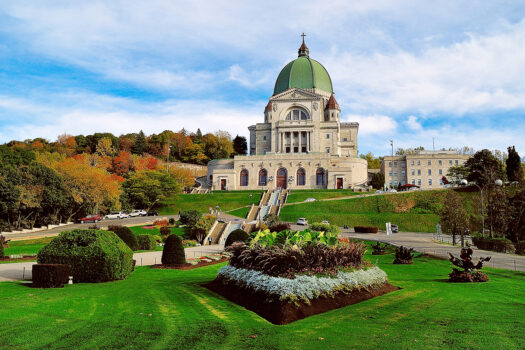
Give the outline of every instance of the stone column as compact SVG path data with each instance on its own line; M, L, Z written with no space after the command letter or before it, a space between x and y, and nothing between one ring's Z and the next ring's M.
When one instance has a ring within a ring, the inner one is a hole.
M310 132L307 132L307 149L309 153L311 151L310 138Z
M299 131L299 153L303 152L302 151L302 136L303 132L301 131Z

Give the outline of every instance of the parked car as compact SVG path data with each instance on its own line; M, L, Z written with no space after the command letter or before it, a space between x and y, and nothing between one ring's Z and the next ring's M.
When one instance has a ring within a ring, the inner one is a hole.
M330 223L328 221L324 220L321 222L323 224L330 225Z
M122 219L127 218L130 216L124 212L120 211L118 212L113 212L105 216L105 219Z
M147 213L144 209L140 209L138 210L134 210L128 215L131 217L146 216L147 214Z
M157 216L159 215L158 211L152 210L151 210L147 212L147 216Z
M98 214L90 214L92 215L87 215L87 216L80 219L79 218L80 223L86 223L91 222L96 223L102 220L100 215Z
M300 218L298 219L296 224L298 225L302 225L304 226L308 225L308 222L306 218Z
M317 200L314 198L308 198L303 201L305 202L314 202Z
M391 227L392 233L397 233L399 232L398 225L392 224Z

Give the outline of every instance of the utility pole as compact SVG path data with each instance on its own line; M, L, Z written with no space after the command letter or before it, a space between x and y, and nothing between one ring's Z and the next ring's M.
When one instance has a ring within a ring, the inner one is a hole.
M168 174L169 170L169 163L170 149L171 145L170 147L170 139L168 136L168 143L167 154L167 158L166 171Z
M394 154L393 147L393 140L390 140L391 150L391 163L390 163L392 166L391 165L390 178L390 188L392 188L393 182L393 159Z

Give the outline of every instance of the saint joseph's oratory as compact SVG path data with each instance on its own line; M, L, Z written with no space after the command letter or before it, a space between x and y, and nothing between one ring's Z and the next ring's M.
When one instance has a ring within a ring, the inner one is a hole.
M272 189L277 188L300 189L334 189L351 188L367 185L367 162L357 157L357 149L358 122L342 123L340 119L341 110L335 98L331 79L326 69L318 62L311 58L303 37L303 42L298 51L298 58L286 65L279 74L275 83L274 91L264 111L264 122L249 127L250 135L250 156L236 156L232 159L220 159L209 162L207 176L207 186L213 190Z

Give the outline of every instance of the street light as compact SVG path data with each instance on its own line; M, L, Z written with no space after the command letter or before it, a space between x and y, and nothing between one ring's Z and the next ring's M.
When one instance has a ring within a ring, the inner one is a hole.
M484 215L485 217L484 209L483 192L483 188L479 186L476 182L470 182L470 183L465 179L460 180L460 184L464 186L467 185L474 185L480 190L481 204L482 224L482 237L485 233L485 224ZM502 186L503 184L502 180L500 179L496 179L493 183L497 186Z

